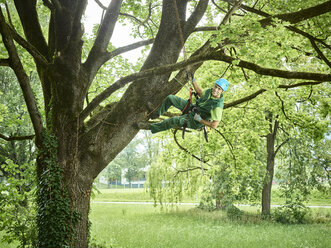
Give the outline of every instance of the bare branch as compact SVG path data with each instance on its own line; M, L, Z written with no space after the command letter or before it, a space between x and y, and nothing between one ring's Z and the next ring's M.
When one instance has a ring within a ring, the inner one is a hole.
M18 136L14 136L8 137L0 133L0 138L1 138L7 141L11 141L16 140L20 141L25 140L31 140L36 136L34 135Z
M108 7L103 20L100 26L100 28L97 36L93 46L85 63L88 69L94 67L94 64L98 63L97 57L102 54L106 52L108 44L113 33L114 28L117 21L121 6L122 0L117 1L113 0L112 0Z

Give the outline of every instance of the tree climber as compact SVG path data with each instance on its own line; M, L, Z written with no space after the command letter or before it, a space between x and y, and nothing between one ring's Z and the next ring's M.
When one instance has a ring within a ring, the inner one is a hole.
M192 82L194 89L200 98L196 99L196 103L193 107L192 111L185 112L184 110L187 104L187 101L177 96L173 95L167 96L157 111L151 114L151 118L155 119L167 111L172 106L173 106L182 111L184 114L180 116L169 118L161 122L151 124L145 123L139 123L138 127L142 129L149 129L153 133L164 131L173 128L187 127L193 129L199 129L205 125L215 129L221 120L224 102L224 98L223 93L228 89L229 83L226 79L222 78L216 80L214 86L204 91L202 90L193 78Z

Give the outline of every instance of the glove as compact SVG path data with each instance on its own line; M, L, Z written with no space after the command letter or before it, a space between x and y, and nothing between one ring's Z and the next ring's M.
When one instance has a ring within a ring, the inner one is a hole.
M194 120L200 122L201 122L202 119L200 115L196 113L194 116Z

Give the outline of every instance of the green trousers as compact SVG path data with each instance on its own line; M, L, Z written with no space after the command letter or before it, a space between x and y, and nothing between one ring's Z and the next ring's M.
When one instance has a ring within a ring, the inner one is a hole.
M203 126L202 124L194 120L194 113L192 112L190 113L189 113L187 118L187 114L170 118L167 119L161 122L156 123L150 125L151 133L155 133L167 130L173 128L178 128L183 126L185 122L185 119L188 118L187 125L188 128L197 129ZM185 106L187 102L187 101L181 98L174 95L168 95L163 102L159 109L157 110L159 115L161 115L167 111L171 106L173 106L182 111L182 110Z

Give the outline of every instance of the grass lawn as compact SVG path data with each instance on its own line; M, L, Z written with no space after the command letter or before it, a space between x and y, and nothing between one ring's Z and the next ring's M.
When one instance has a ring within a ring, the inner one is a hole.
M127 202L131 201L140 202L153 202L153 200L150 196L146 189L141 188L139 189L99 189L100 194L97 193L95 197L91 201L104 201ZM318 206L331 206L331 200L330 195L324 195L318 192L313 192L309 200L306 204L307 206L311 205ZM273 189L272 194L272 200L271 204L275 204L276 205L284 203L284 199L281 198L277 189ZM184 197L182 202L186 202L198 203L198 197L189 197Z
M258 247L301 248L331 248L331 209L311 209L309 216L317 224L285 225L264 221L257 217L260 207L239 207L246 212L242 221L228 221L223 211L208 212L195 209L193 205L181 205L171 210L161 211L159 207L155 208L151 205L137 204L119 204L97 203L111 201L138 202L153 201L144 189L101 189L101 193L92 198L90 218L92 225L91 230L92 244L99 244L103 246L92 246L90 247L135 248L173 248L215 247L238 248L242 247L253 248ZM331 205L329 197L314 196L309 205ZM16 248L18 244L9 245L0 242L0 248ZM281 199L276 194L272 204L280 204ZM197 199L186 197L183 202L197 202ZM0 232L0 240L3 233Z
M170 248L175 247L182 248L203 247L231 248L248 247L246 248L263 247L296 248L300 247L305 248L326 248L331 247L331 233L330 224L318 224L288 225L276 224L252 218L249 223L245 221L237 222L232 222L226 219L223 212L205 212L197 209L193 209L192 206L181 206L173 211L163 212L151 205L138 205L95 203L91 205L91 211L90 218L92 222L92 236L98 244L103 244L107 247L120 248L128 247L165 248Z

